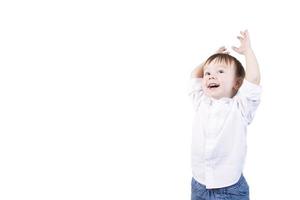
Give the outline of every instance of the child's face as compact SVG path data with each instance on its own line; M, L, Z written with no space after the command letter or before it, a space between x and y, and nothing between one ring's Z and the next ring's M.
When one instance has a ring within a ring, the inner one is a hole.
M238 89L239 85L236 77L235 76L235 69L233 65L233 64L228 65L228 64L222 62L212 61L211 63L205 66L204 67L204 71L202 85L203 90L206 95L213 98L218 99L225 97L231 98L235 95Z

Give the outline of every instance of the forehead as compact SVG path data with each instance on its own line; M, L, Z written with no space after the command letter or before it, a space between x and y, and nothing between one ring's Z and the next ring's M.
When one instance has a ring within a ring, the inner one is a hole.
M233 63L227 63L223 61L220 61L214 60L204 66L204 70L215 69L221 68L228 69L234 69L233 66L234 66Z

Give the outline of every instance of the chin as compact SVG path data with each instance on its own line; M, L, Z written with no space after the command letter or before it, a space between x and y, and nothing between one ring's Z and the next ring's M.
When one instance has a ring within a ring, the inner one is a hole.
M223 98L218 95L210 94L209 94L206 96L209 96L211 98L218 99Z
M211 98L218 99L216 100L223 98L219 96L211 96Z

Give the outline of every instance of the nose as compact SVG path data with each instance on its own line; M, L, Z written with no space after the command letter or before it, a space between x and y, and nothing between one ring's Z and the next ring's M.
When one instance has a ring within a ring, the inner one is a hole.
M209 77L209 81L211 79L215 79L215 76L214 75L210 75Z

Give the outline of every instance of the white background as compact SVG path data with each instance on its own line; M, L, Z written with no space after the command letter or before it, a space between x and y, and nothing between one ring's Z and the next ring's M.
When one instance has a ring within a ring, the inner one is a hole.
M220 46L238 45L237 36L240 30L248 29L252 40L252 46L257 56L261 68L263 93L262 101L255 118L248 130L248 155L244 173L250 186L251 198L255 200L276 199L297 199L299 183L299 124L298 120L299 110L299 19L297 1L195 1L188 0L116 1L11 1L0 3L0 183L0 199L6 200L13 199L48 200L85 199L115 200L119 199L146 200L177 200L190 199L190 184L191 180L190 153L192 118L192 106L187 94L189 77L192 70ZM244 62L242 57L232 52L234 56Z

